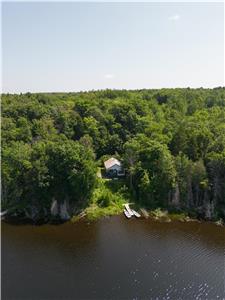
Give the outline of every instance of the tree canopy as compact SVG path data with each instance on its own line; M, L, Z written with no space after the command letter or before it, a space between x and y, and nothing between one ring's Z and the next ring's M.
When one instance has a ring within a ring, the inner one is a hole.
M3 94L2 100L2 205L6 208L12 207L27 208L34 204L39 210L49 210L54 198L59 202L67 201L73 206L79 205L83 206L87 205L95 186L98 161L105 156L115 155L121 159L126 169L126 183L134 201L148 207L169 207L175 204L182 209L204 211L204 216L225 217L225 88L205 89L186 89L136 90L132 91L122 90L107 90L73 93Z

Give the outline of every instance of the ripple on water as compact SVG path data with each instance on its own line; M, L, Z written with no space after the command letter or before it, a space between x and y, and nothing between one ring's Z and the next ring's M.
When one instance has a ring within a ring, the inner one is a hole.
M110 219L102 220L89 225L83 224L67 224L60 226L42 226L38 227L24 226L17 227L3 224L2 237L2 281L3 299L33 299L34 292L38 299L57 299L61 294L61 299L73 299L75 294L77 299L166 299L224 299L224 231L220 228L208 224L178 223L161 224L157 222L141 220L128 221L123 218L117 217Z

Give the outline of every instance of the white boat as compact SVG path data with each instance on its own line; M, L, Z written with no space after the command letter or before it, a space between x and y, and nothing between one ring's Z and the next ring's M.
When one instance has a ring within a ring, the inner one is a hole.
M132 209L130 209L129 204L124 204L125 208L131 217L132 216L134 215L134 214Z
M134 210L132 210L134 216L138 218L142 217L141 216L139 213Z
M125 216L129 219L131 218L131 216L125 208L123 211Z

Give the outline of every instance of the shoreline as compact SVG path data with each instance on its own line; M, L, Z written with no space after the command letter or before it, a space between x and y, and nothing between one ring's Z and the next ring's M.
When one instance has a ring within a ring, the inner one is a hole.
M77 215L75 215L70 218L66 220L61 219L56 217L52 217L34 220L30 219L26 217L12 216L7 216L1 219L1 221L14 225L23 225L28 224L36 226L46 225L44 224L60 225L69 222L73 224L79 223L80 221L95 222L105 218L110 218L116 216L124 216L123 209L119 209L118 207L110 207L104 208L92 207L88 207ZM141 216L139 220L148 220L155 221L161 223L181 222L184 223L194 222L203 223L211 223L218 226L224 227L225 223L222 219L216 220L208 220L201 218L195 218L188 216L188 212L170 212L158 208L154 210L141 209ZM147 213L143 216L143 210ZM128 222L131 220L127 220Z
M186 222L197 222L199 223L206 222L214 224L218 226L225 226L225 222L221 219L215 221L198 218L193 218L188 216L188 214L183 212L177 213L171 213L166 210L156 209L154 210L146 210L147 214L148 212L148 217L145 217L142 212L141 214L141 218L136 220L144 219L148 220L157 221L161 223L165 223L176 222L176 221L185 223ZM113 214L107 214L99 213L98 217L92 215L82 213L78 215L72 217L69 221L73 223L77 223L82 220L85 220L91 222L100 220L104 218L109 218L114 216L123 215L125 219L125 217L122 210L120 212ZM129 221L131 220L126 220Z

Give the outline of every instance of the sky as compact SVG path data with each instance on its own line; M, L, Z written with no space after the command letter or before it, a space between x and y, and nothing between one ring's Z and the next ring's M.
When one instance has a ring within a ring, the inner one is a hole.
M64 92L111 88L118 89L127 89L189 87L215 87L224 85L224 14L223 3L143 3L51 2L2 2L2 92L6 93L35 92Z

